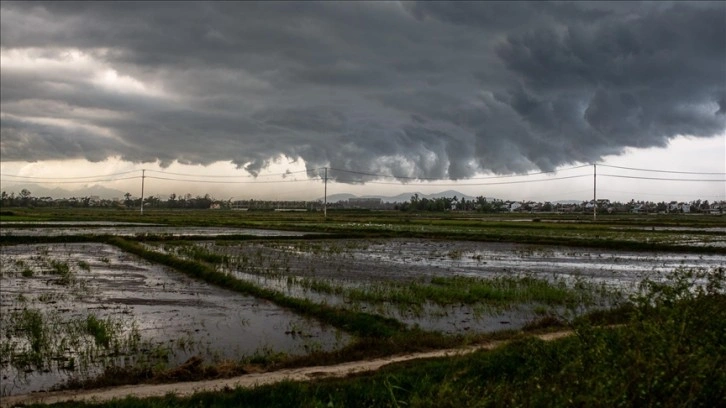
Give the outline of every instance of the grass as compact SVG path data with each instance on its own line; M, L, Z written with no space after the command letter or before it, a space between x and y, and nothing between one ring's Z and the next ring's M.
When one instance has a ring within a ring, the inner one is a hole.
M31 352L35 355L39 355L43 349L47 346L49 336L44 324L44 318L40 311L24 309L18 317L16 324L15 330L25 335L29 342Z
M49 264L51 268L50 273L59 277L56 281L59 285L68 286L73 282L74 278L74 274L67 262L54 260L50 260Z
M1 366L11 365L20 371L48 371L62 367L62 362L72 359L79 362L79 368L86 369L96 361L102 360L110 346L114 345L117 351L129 352L137 348L138 332L133 330L127 333L123 331L121 322L115 322L110 318L102 319L91 313L83 318L64 319L57 311L45 311L35 308L28 307L21 310L12 312L3 318L2 337L0 341L0 347L3 351ZM84 340L84 336L90 336L94 341L96 348Z
M105 320L100 319L94 315L88 315L85 321L84 330L85 332L94 338L96 345L108 348L110 345L114 329L110 318Z
M497 306L508 306L525 303L540 303L548 305L574 306L582 303L596 289L590 285L577 290L570 288L562 281L551 283L545 280L531 277L497 277L488 279L460 276L451 277L432 277L430 282L396 283L386 283L375 287L350 289L344 296L354 300L378 303L389 302L407 305L418 305L429 302L442 306L457 304L473 304L482 303Z

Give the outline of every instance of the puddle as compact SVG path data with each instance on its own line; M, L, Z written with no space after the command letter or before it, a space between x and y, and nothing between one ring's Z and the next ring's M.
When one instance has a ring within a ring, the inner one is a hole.
M20 245L0 247L2 266L0 288L0 307L2 311L0 374L2 378L2 395L25 393L49 388L69 378L91 375L100 371L104 365L146 362L150 364L164 363L172 368L193 356L201 356L207 361L244 358L257 354L274 353L305 354L312 350L332 350L345 345L351 337L330 327L323 327L316 321L300 317L271 303L196 281L165 267L148 263L107 244L81 244ZM17 363L20 355L32 355L33 340L19 335L15 329L28 310L41 316L50 330L40 336L56 354L47 356L49 361L28 366ZM101 321L108 319L116 324L121 352L115 355L94 343L90 334L71 330L81 322L84 328L89 314ZM86 367L80 367L81 355L94 356ZM131 336L136 336L136 351L132 353ZM72 357L76 367L67 369Z

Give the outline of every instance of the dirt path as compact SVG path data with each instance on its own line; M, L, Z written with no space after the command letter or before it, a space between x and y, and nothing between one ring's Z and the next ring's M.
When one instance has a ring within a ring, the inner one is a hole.
M218 391L226 388L251 387L279 382L284 380L303 381L324 378L344 377L353 374L378 370L385 365L417 359L423 359L467 354L479 350L489 350L500 346L506 342L495 341L469 347L401 355L372 360L350 362L329 366L319 366L288 369L264 373L248 374L232 378L190 382L183 382L167 384L141 384L91 390L78 390L34 393L0 398L0 407L9 407L23 404L40 403L53 403L65 401L79 401L100 402L132 396L140 398L162 396L171 393L181 396L187 396L204 391ZM563 331L535 336L543 340L552 340L571 335L572 331Z

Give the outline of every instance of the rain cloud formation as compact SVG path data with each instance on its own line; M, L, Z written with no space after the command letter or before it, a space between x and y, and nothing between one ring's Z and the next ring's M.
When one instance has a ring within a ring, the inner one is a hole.
M276 158L303 159L309 170L325 166L365 173L392 174L415 178L465 179L483 171L503 174L553 170L561 165L592 162L630 147L664 146L677 135L713 137L726 131L726 3L722 2L251 2L2 2L0 6L1 84L1 155L3 161L34 161L83 158L96 163L112 156L133 162L204 164L225 161L256 175ZM371 178L361 174L355 182Z

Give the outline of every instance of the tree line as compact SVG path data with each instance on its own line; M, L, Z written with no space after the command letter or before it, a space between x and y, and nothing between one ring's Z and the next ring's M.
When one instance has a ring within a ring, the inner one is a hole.
M722 214L726 207L726 201L695 200L687 202L662 202L643 201L615 202L605 199L590 201L559 203L492 199L481 196L471 199L455 197L426 198L415 194L408 201L395 203L382 202L378 205L367 209L378 210L396 210L406 212L440 212L457 211L486 213L519 212L545 213L592 212L595 205L599 214L614 213L701 213ZM194 196L188 193L183 195L172 194L165 198L151 195L143 199L144 208L157 209L228 209L261 210L290 209L314 211L321 210L323 205L320 200L310 201L240 200L216 200L208 194ZM126 193L122 199L103 199L93 196L64 198L36 197L27 189L22 189L19 193L2 191L0 199L0 207L35 207L78 208L93 207L139 209L142 204L142 199ZM353 208L344 201L328 204L328 209L346 209Z

